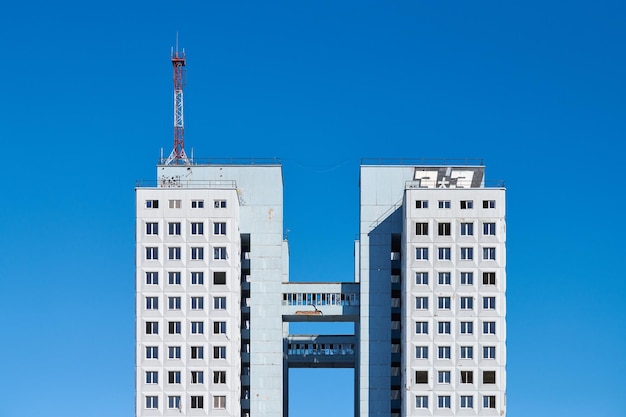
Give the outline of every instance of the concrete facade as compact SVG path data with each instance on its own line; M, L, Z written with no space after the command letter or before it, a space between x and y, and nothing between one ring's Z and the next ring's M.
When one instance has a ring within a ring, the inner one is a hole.
M283 235L283 185L281 164L255 161L248 164L158 165L156 183L136 188L136 416L188 415L249 416L288 416L288 368L353 368L355 372L355 416L505 415L506 363L505 191L503 187L485 188L483 166L464 167L401 165L361 165L359 241L355 242L355 281L342 283L289 283L289 251ZM334 321L355 322L355 335L290 335L289 322L329 322Z

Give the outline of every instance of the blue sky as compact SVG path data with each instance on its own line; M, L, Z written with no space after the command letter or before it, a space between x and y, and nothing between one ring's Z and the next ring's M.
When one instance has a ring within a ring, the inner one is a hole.
M488 178L507 181L508 288L508 416L623 416L626 365L624 244L623 142L626 132L626 55L626 5L620 1L569 2L331 1L238 2L142 1L73 2L15 1L2 6L0 34L4 46L0 108L0 138L5 157L0 169L5 179L0 222L0 303L4 326L0 347L0 416L134 416L134 187L136 179L153 179L160 147L168 154L172 146L172 86L169 54L177 32L189 58L185 96L186 148L198 157L279 157L283 161L285 192L285 228L289 230L292 280L351 280L353 272L352 243L358 231L358 169L361 158L484 158ZM347 371L314 371L292 378L292 416L345 416L352 412L352 373Z

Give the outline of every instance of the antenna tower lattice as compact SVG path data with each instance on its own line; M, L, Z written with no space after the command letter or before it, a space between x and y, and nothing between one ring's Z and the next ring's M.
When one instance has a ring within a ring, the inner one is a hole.
M176 53L172 48L171 59L173 67L174 99L174 147L170 155L165 163L167 165L179 164L180 165L189 165L190 163L184 151L184 110L183 106L184 70L186 61L184 49L179 55L177 44Z

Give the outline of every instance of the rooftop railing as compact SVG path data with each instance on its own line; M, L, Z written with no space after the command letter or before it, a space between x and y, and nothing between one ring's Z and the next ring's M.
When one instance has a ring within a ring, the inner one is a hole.
M181 164L174 164L169 166L183 166L206 165L277 165L281 165L281 158L188 158L189 165ZM167 158L159 158L157 164L158 165L162 166L166 164Z
M361 165L399 165L432 166L484 166L484 160L481 158L361 158Z

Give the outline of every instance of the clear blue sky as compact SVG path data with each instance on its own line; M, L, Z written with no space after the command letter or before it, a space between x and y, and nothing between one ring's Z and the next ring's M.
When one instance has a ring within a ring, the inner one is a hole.
M0 38L3 42L0 136L4 157L0 169L4 178L0 222L0 312L4 318L0 349L0 417L133 417L134 411L134 187L136 179L153 179L160 147L168 153L172 146L172 91L170 50L178 30L189 61L185 94L186 148L198 157L281 157L285 183L285 228L289 229L292 280L351 280L353 272L353 240L358 231L358 168L361 157L483 157L489 178L506 180L508 192L508 417L625 417L623 396L626 391L626 308L624 181L626 4L619 1L320 1L97 1L6 1L0 13ZM352 410L352 372L312 371L292 378L292 416L347 416Z

